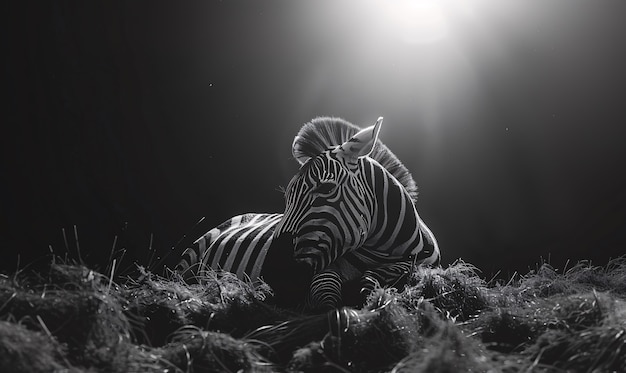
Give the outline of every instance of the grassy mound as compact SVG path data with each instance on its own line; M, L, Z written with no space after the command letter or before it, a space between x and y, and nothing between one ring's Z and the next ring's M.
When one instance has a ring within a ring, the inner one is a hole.
M141 268L131 277L113 279L81 265L52 263L43 269L0 275L0 372L222 372L429 372L488 371L497 372L626 371L626 257L600 268L581 262L561 274L546 263L524 276L518 276L505 283L486 283L471 265L460 261L445 268L418 268L404 290L376 289L361 308L345 307L322 314L309 314L302 310L282 309L272 305L271 289L266 286L254 287L227 273L210 272L197 284L187 284L174 274L164 278Z

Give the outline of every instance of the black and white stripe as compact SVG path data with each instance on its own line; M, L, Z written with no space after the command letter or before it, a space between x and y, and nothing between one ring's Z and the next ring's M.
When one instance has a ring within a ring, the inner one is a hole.
M436 265L439 261L439 250L435 237L419 216L412 200L404 188L377 162L368 158L359 159L356 172L348 177L336 168L338 162L330 152L316 158L310 166L302 169L287 189L287 210L276 231L275 235L289 234L294 236L295 258L308 263L314 270L316 291L311 293L311 303L326 308L334 307L341 302L341 284L360 278L362 288L369 292L375 285L386 286L402 285L415 265ZM337 186L331 191L324 176L329 172L340 176L335 178ZM330 189L328 193L315 192L320 188Z
M286 235L293 237L295 260L309 265L315 273L314 284L319 287L326 283L324 291L311 292L311 297L321 294L322 298L312 299L312 303L330 308L340 304L342 284L360 279L363 289L370 290L374 285L389 286L401 284L415 265L425 264L430 265L439 263L439 249L435 237L419 216L415 206L414 196L410 193L402 182L376 160L368 156L374 149L382 121L381 117L374 126L360 131L341 144L330 148L316 155L293 151L302 166L287 187L285 215L276 230L275 237Z
M193 243L192 247L186 249L180 261L175 269L188 280L200 275L207 269L216 269L235 273L239 278L257 281L260 277L266 255L271 246L273 237L274 231L283 214L260 214L251 213L235 216L209 231Z
M175 269L188 283L202 283L202 279L210 271L221 270L233 273L239 278L257 285L267 281L277 293L277 301L286 304L301 304L308 303L311 308L320 308L320 304L311 304L310 299L328 299L336 297L334 287L329 287L332 283L326 280L327 274L316 276L306 267L300 266L291 259L294 249L289 245L285 249L283 244L274 239L274 232L284 214L249 213L233 217L207 232L186 249Z
M332 308L341 304L342 285L349 282L360 281L362 288L369 292L374 286L401 286L415 265L436 265L439 261L439 249L435 237L418 215L415 205L416 192L414 182L402 164L377 140L382 118L373 126L358 132L346 122L332 118L322 118L315 126L304 127L294 141L293 153L302 166L286 188L285 199L286 203L285 214L248 214L235 217L208 232L186 251L177 269L188 276L201 273L204 268L222 269L255 281L262 277L279 278L269 285L278 286L303 272L299 268L307 268L310 272L306 280L308 289L303 291L302 297L308 296L310 304L316 308ZM333 136L340 138L351 136L338 144ZM326 141L333 145L321 150ZM275 276L285 272L286 277ZM318 137L311 140L311 133Z

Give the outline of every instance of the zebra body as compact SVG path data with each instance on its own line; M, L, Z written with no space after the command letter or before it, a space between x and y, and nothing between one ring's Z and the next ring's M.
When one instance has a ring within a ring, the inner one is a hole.
M284 305L308 304L314 308L321 308L316 304L312 304L311 299L323 299L336 290L328 288L330 284L326 279L327 274L317 274L318 281L311 281L315 277L311 269L305 264L298 263L293 260L293 249L290 242L284 243L274 238L274 232L284 214L248 213L233 217L210 230L194 242L192 246L186 249L175 269L188 283L201 282L206 271L221 270L236 274L238 278L258 285L264 282L268 283L275 292L277 303Z
M249 213L233 217L212 229L194 242L192 247L185 251L177 269L185 275L193 276L208 268L222 270L234 273L241 279L249 279L254 282L260 278L264 261L272 242L274 231L283 214L261 214Z
M274 244L274 232L284 214L248 213L233 217L207 232L193 243L192 247L186 249L176 269L187 281L193 282L202 277L203 272L207 270L223 270L236 274L238 278L245 280L257 285L264 281L269 282L274 289L282 288L281 299L283 303L308 303L311 308L326 308L341 304L341 292L342 284L359 278L359 288L369 291L376 285L396 286L412 269L415 264L415 260L389 260L387 265L372 265L362 271L357 269L345 258L339 258L326 269L312 276L308 285L309 272L302 266L298 267L284 255L270 256L268 264L266 260L270 251L281 251L280 247ZM434 237L423 234L427 247ZM277 271L280 275L268 273L268 269ZM291 273L286 274L284 269L291 269ZM306 277L297 279L301 275Z
M410 174L391 152L377 140L382 118L375 125L359 131L357 127L337 118L317 118L303 127L294 141L292 152L302 166L287 186L285 194L286 206L284 214L248 214L235 217L208 232L186 251L178 266L179 270L195 273L204 266L236 273L239 277L254 280L270 277L274 281L268 281L272 287L291 281L293 277L305 276L293 282L306 284L303 296L307 294L314 308L331 308L340 305L343 284L358 280L367 291L376 285L391 286L401 284L416 264L439 264L439 249L435 237L419 216L415 207L416 187Z

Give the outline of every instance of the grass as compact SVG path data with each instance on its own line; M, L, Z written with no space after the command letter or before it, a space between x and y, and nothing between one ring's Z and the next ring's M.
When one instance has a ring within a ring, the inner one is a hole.
M134 276L114 277L115 263L103 274L81 265L53 260L43 268L0 275L0 371L5 372L277 372L536 372L585 372L626 371L626 257L613 260L601 267L582 262L559 271L544 263L526 275L513 277L506 283L485 281L470 264L459 261L445 268L418 268L404 290L376 289L362 306L355 308L346 307L323 314L310 314L300 309L284 309L273 305L271 289L265 285L255 287L227 273L208 271L198 284L187 284L173 273L163 278L139 266Z

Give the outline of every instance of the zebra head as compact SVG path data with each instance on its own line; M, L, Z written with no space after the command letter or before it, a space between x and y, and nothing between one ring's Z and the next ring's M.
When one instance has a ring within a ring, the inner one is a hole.
M297 262L309 264L315 273L320 272L340 256L361 246L366 239L372 223L374 199L373 192L360 171L359 163L373 151L383 119L381 116L375 124L360 131L342 144L333 147L313 157L304 156L294 151L294 156L302 166L299 171L292 179L285 190L286 207L283 218L278 225L274 234L275 238L291 237L294 247L294 258Z

